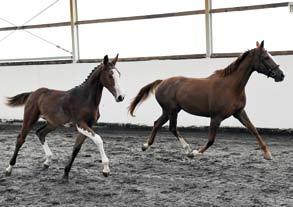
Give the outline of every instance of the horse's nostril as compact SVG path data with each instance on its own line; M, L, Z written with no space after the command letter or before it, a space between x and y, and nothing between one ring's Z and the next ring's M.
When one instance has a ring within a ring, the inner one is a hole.
M119 95L117 99L119 101L123 101L124 97L123 99L123 96Z

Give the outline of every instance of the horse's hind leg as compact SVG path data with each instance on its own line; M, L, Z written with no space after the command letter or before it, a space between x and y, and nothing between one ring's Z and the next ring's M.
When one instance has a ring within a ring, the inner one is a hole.
M170 118L170 122L169 129L179 141L181 144L183 148L188 156L193 156L191 147L190 146L186 141L179 133L177 127L177 121L178 113L177 111L172 113L171 112Z
M155 137L158 131L169 119L168 113L164 112L163 113L154 123L153 129L152 129L150 137L148 137L147 142L143 144L142 149L144 151L150 146L153 144Z
M51 162L53 154L49 147L45 138L48 133L56 129L56 127L52 125L48 124L50 123L46 123L36 131L37 136L38 136L44 150L46 157L46 159L44 163L44 167L47 168L48 168Z
M36 108L31 107L25 109L24 118L24 119L21 131L17 138L17 141L16 141L14 153L9 163L9 165L6 169L6 175L11 175L12 169L13 166L15 165L19 150L24 143L27 135L32 128L34 124L35 124L39 117L39 114Z
M9 165L6 169L6 174L7 176L11 175L12 169L13 166L15 165L17 156L19 151L21 147L25 141L25 137L27 136L28 130L24 128L22 128L21 132L18 136L16 141L14 153L9 163Z
M234 117L240 121L250 132L252 134L256 137L257 140L259 145L263 151L264 153L264 158L268 160L271 160L272 158L270 151L267 145L260 135L257 130L254 126L250 121L245 111L246 110L243 110L239 112L235 114L234 113Z

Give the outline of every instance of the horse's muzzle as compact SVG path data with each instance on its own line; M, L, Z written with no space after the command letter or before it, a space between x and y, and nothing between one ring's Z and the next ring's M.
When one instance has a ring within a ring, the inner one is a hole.
M285 76L282 72L280 75L274 77L275 82L280 82L284 80Z

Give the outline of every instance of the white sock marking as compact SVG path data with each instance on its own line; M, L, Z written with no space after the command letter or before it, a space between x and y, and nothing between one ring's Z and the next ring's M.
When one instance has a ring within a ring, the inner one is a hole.
M184 150L186 150L186 153L190 153L192 151L189 144L183 139L185 138L179 137L179 140L181 144L182 145Z
M149 146L149 144L148 143L144 143L143 146L146 150Z
M63 126L67 128L71 127L72 125L72 123L65 123Z
M203 154L198 151L198 150L194 150L193 149L192 154L196 156L197 155L201 155Z
M6 169L6 172L11 173L12 171L12 167L9 163L9 165Z
M90 132L81 128L80 128L77 126L76 126L78 131L82 134L93 140L93 141L97 146L100 152L101 157L103 166L103 172L109 173L110 172L109 165L109 160L105 153L103 145L103 141L101 137L97 134L94 134L94 135Z
M42 146L44 150L46 155L46 159L44 163L45 165L49 165L51 162L51 161L53 154L48 145L46 139L44 143Z

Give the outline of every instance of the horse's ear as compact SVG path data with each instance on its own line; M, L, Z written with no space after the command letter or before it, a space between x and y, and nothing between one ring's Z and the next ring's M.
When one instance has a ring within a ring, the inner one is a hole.
M112 63L115 65L118 59L119 54L118 52L116 56L112 61Z
M260 45L260 48L264 48L264 40L263 40Z
M256 42L256 46L258 49L260 45L258 41Z
M108 64L109 60L108 55L105 55L103 60L103 64L106 65Z

